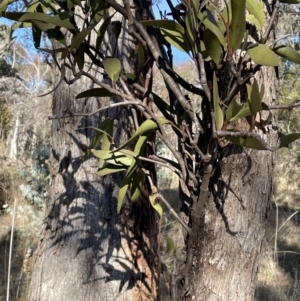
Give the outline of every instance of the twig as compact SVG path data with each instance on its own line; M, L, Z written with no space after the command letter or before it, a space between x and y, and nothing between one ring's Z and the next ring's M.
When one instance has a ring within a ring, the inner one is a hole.
M163 195L159 193L157 196L159 200L160 200L165 204L169 211L179 222L190 235L191 232L191 228L187 226L187 225L179 216L175 211L173 208L163 196Z
M296 101L290 104L284 105L279 105L269 106L265 105L267 106L267 110L276 110L285 109L292 110L292 109L300 106L300 100L296 100Z
M123 102L115 103L105 106L90 113L72 113L72 115L66 116L48 116L48 120L57 119L70 118L79 116L90 117L104 110L105 110L120 106L134 105L139 106L143 106L143 104L139 101L125 101Z
M268 38L270 33L276 17L277 17L280 5L279 1L277 0L275 4L274 5L274 9L272 13L271 17L268 23L268 25L264 33L262 38L261 39L260 43L265 44Z

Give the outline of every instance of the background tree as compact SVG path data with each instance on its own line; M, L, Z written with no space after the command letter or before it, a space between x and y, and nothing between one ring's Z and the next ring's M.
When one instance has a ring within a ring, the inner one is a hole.
M87 113L81 111L86 107L73 102L75 89L56 90L53 118L53 147L51 164L53 184L46 220L37 252L37 260L33 277L31 298L36 299L59 300L67 296L79 299L95 298L101 294L100 299L133 298L141 300L157 299L158 270L167 274L160 260L156 234L160 229L154 209L161 215L161 206L159 200L172 210L156 186L152 165L144 162L166 165L178 175L180 184L181 215L172 211L185 230L186 258L183 263L177 262L175 255L170 279L167 283L172 300L179 298L187 300L252 300L261 246L272 188L272 178L274 159L272 152L298 138L300 134L277 136L276 121L277 78L274 68L280 63L275 53L294 61L300 56L294 49L275 44L274 28L279 9L279 1L244 1L232 0L226 4L220 1L206 1L184 2L176 8L168 0L173 20L154 21L149 9L149 2L135 3L140 17L131 12L132 6L126 1L121 5L113 1L105 0L100 3L73 3L55 3L61 6L59 10L49 4L38 3L32 10L37 12L18 15L3 14L32 24L35 42L38 47L41 31L62 44L50 51L64 79L70 84L85 76L100 87L78 94L77 98L112 96L118 97L116 103L104 106L94 102ZM192 86L173 71L171 57L167 56L161 45L169 43L187 52L193 60L201 87ZM92 158L80 166L79 158L86 147L87 125L84 117L96 116L100 111L125 106L102 122L90 145L92 153L100 159L98 167ZM136 49L138 64L133 75L127 64L123 64L116 57L120 49L129 62L135 53L127 52L129 42L119 29L122 22L111 23L109 7L119 12L128 23L128 33L138 41ZM170 93L168 104L151 91L152 66L155 61ZM120 185L117 203L111 202L111 188L109 175L96 182L96 168L102 176L118 171L127 170ZM157 155L151 145L153 132L171 151L175 159L171 161ZM120 123L125 111L129 118L124 128L134 135L125 144L120 138L120 126L112 130L114 117ZM112 47L108 53L99 45L108 45L102 34L111 27L111 37L122 42L122 47ZM169 124L178 138L179 144L177 149L164 130L165 124ZM102 67L111 81L98 81L93 66ZM140 199L135 205L123 204L128 189L132 200ZM91 32L97 30L98 40L92 45ZM194 102L193 94L202 96L201 104ZM83 24L77 10L84 12ZM157 117L155 105L164 117ZM85 129L83 133L75 132L76 127ZM180 87L192 93L192 97L183 92ZM95 26L103 18L103 22L99 29ZM107 237L114 241L107 247ZM111 205L108 215L103 211ZM85 54L93 62L88 64ZM81 289L84 282L90 284ZM120 216L115 215L116 206ZM126 263L120 259L124 254ZM135 141L134 147L128 148Z

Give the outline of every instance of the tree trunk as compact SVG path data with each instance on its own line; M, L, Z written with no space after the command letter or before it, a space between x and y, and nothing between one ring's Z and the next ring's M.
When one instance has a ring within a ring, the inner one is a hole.
M275 154L268 151L258 151L231 144L220 146L219 163L210 182L210 195L205 204L205 214L198 246L194 260L194 268L190 273L194 295L194 300L191 295L187 300L208 301L253 301L259 265L259 260L273 188L273 174ZM260 72L255 75L259 86L264 85L265 89L264 102L269 105L275 105L277 97L277 76L274 68L262 67ZM254 131L259 132L270 145L277 145L277 116L272 112L272 123L262 130L255 127ZM245 120L234 125L239 130L249 130L249 125ZM260 120L266 120L270 113L266 111L260 115Z
M96 115L89 119L83 117L54 119L52 125L52 152L50 160L51 179L50 192L50 198L47 204L46 214L34 260L34 267L30 291L30 300L39 301L81 300L85 301L106 300L157 300L158 272L157 245L157 229L158 221L157 214L151 206L149 201L141 200L134 204L126 203L120 215L117 214L117 204L118 188L123 175L117 174L101 177L97 177L98 162L94 157L82 163L82 158L94 131L88 127L92 126L96 127L108 115L104 113ZM75 96L81 91L92 88L92 83L83 79L70 86L62 83L54 93L53 106L53 116L63 116L76 112L92 112L105 105L105 100L93 99L75 100ZM114 139L116 146L121 145L126 137L126 123L122 118L118 117L115 122L116 132ZM118 48L122 50L123 59L129 59L132 47L125 31L120 35ZM112 117L126 115L118 109L111 113ZM58 82L61 73L56 69L56 81ZM114 39L114 35L110 35L109 39ZM124 65L128 67L128 62Z

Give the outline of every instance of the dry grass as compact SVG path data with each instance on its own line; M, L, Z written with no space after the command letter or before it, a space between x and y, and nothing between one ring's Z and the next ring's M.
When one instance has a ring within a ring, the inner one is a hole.
M12 252L12 264L10 286L10 301L19 300L27 300L28 288L30 280L30 258L25 259L26 255L35 245L37 240L38 234L37 230L40 226L37 221L42 221L42 212L30 205L24 198L18 186L24 181L14 170L18 166L7 161L1 160L0 181L0 254L0 271L4 271L0 273L0 301L6 300L6 295L8 268L9 248L11 230L13 203L15 198L17 201ZM32 226L33 221L38 225Z

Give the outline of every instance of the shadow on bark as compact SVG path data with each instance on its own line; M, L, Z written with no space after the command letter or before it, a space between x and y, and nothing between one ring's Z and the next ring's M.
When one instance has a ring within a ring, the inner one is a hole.
M56 250L62 249L64 245L70 244L73 249L70 254L73 260L83 252L85 258L83 284L100 281L105 283L113 281L119 282L119 292L141 286L149 294L153 293L149 283L154 281L150 276L155 275L157 266L155 265L157 246L157 235L156 230L157 216L147 199L133 204L126 203L120 215L117 214L117 191L120 184L121 176L106 176L100 179L94 177L94 181L89 181L88 172L95 172L88 164L86 168L82 162L82 157L73 157L70 150L63 159L52 149L52 155L56 162L59 162L59 174L63 180L64 192L59 194L57 198L53 200L45 220L46 230L52 239L49 248ZM84 148L76 138L72 137L74 141L80 149ZM82 181L78 180L78 173L86 173Z

